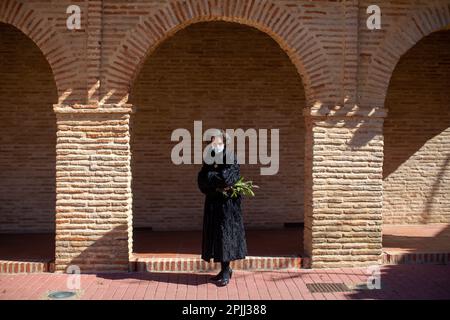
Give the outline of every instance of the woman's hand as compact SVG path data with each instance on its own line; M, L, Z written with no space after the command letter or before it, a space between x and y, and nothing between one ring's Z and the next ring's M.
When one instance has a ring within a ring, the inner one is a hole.
M222 192L226 192L230 190L232 188L230 187L227 187L223 188L216 188L216 191L224 193Z

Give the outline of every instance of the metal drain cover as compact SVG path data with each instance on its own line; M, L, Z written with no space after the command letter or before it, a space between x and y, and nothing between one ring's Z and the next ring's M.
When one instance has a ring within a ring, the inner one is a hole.
M356 284L352 287L352 291L353 290L359 291L370 290L367 285L366 283L358 283L360 284Z
M66 299L74 297L76 294L75 292L67 291L55 291L48 294L48 298L53 299Z
M312 283L310 284L306 284L306 285L308 289L311 293L324 293L341 292L345 292L352 291L346 284L342 283Z

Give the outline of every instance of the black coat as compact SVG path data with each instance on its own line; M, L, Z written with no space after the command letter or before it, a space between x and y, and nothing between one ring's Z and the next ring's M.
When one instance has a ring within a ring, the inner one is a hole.
M215 262L230 261L240 259L244 259L247 254L247 247L241 207L242 197L232 198L229 193L225 196L220 189L234 185L240 177L240 168L235 154L231 156L232 164L225 164L225 157L231 154L225 150L221 153L224 159L222 164L208 164L204 162L201 170L198 175L198 184L200 191L206 195L204 209L202 243L202 259L209 262L212 257ZM214 150L211 155L214 157Z

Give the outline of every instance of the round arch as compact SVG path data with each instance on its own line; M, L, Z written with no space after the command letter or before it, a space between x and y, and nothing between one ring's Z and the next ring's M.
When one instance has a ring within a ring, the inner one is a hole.
M2 168L0 183L0 231L4 245L0 249L1 259L10 259L14 265L20 261L37 261L36 266L45 268L50 260L54 259L56 209L56 134L57 129L56 118L51 105L58 99L56 82L48 61L36 43L14 25L0 22L0 59L8 64L0 63L0 121L2 125L0 129L0 147L2 151L0 157L0 164ZM28 243L25 250L22 243ZM10 247L5 252L5 247Z
M160 45L146 61L130 91L130 103L137 105L137 111L132 117L130 144L132 152L131 162L133 199L134 255L160 249L162 247L150 248L145 243L158 243L158 241L149 241L157 232L146 233L145 229L151 228L155 231L179 232L201 228L203 196L193 182L197 173L198 166L174 166L168 158L174 143L166 139L174 128L191 128L192 122L201 118L203 129L219 125L214 110L218 105L225 115L218 121L223 128L249 128L280 129L279 141L283 146L296 144L296 148L280 148L280 169L275 176L260 177L260 166L242 166L242 174L256 179L261 187L261 194L247 205L247 226L250 230L250 238L254 239L261 236L261 231L254 230L261 227L272 228L265 234L279 235L277 229L290 225L295 227L283 229L283 238L287 233L291 238L290 247L278 248L271 252L251 245L252 254L260 255L289 253L298 254L303 250L300 225L303 219L303 177L304 141L300 137L304 136L304 119L301 107L305 106L305 94L303 84L292 61L273 39L265 33L245 25L221 21L198 22L188 26ZM287 189L291 190L287 195L279 191ZM170 220L178 222L172 225L166 223ZM169 195L181 185L181 190ZM183 206L183 214L178 215Z
M361 104L376 107L380 107L384 105L390 81L395 68L403 55L414 46L422 39L432 33L447 28L450 24L450 4L430 6L421 8L420 10L416 9L410 14L399 22L397 26L391 30L381 43L373 56L372 61L369 67L361 88Z
M263 1L259 0L244 2L237 0L222 0L218 1L198 0L187 1L180 0L174 1L157 11L143 18L134 29L130 30L127 35L109 60L106 78L106 86L111 94L110 99L126 102L132 84L146 58L163 41L185 27L194 23L218 20L243 24L257 29L271 36L287 54L297 69L302 79L305 89L307 105L311 105L318 100L324 102L330 99L329 92L334 92L333 88L338 83L330 72L329 62L325 51L314 33L301 21L290 13L287 9L273 1Z
M73 72L73 66L76 60L70 52L65 43L52 27L46 21L44 17L34 10L27 7L28 6L15 0L5 0L0 5L0 22L14 26L34 42L41 51L51 68L58 92L59 102L67 96L67 93L72 91L73 83L73 77L67 77L67 73Z

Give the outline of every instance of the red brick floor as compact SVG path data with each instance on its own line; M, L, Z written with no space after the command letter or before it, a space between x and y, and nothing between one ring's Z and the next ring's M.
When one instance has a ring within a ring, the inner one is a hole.
M96 300L100 299L115 300L135 299L139 300L146 299L169 300L186 299L273 299L277 300L292 299L326 300L345 299L450 299L450 266L422 265L401 265L397 266L384 266L381 270L381 290L354 291L341 293L310 293L305 284L311 283L336 282L352 285L366 283L367 279L366 269L343 269L258 272L242 271L235 271L228 287L218 287L207 281L211 274L155 273L88 274L81 276L81 286L77 293L76 299ZM57 290L68 290L66 286L69 275L49 273L34 274L0 275L0 300L23 299L46 299L48 293Z

